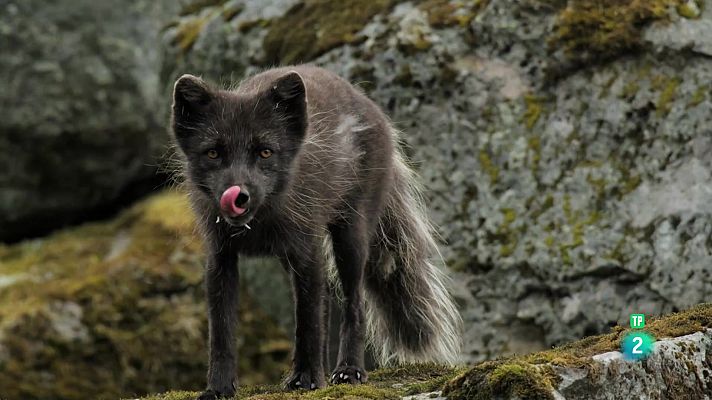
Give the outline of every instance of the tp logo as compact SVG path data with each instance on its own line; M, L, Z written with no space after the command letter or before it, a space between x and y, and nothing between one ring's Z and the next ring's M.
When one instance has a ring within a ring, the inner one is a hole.
M647 358L650 354L652 352L655 340L652 336L642 331L636 332L635 331L627 334L623 339L621 343L621 348L625 359L631 361L641 360ZM645 325L645 314L630 314L630 327L633 329L642 329Z
M630 317L630 327L633 329L640 329L644 328L645 324L645 315L643 314L631 314Z

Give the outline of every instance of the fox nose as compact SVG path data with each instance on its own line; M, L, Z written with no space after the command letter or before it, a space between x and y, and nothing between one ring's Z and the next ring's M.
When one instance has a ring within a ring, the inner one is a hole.
M249 194L246 189L246 188L242 187L240 192L236 198L235 201L235 205L239 207L245 207L247 204L249 200Z
M223 212L227 213L229 216L234 217L244 214L247 210L247 204L249 200L249 194L245 188L236 185L228 188L222 195L220 201L220 206Z

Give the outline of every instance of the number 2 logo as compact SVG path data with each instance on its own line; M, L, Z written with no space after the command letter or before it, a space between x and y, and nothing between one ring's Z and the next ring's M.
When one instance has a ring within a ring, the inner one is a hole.
M632 353L635 354L640 354L644 353L640 350L640 348L643 344L643 340L640 336L636 336L632 339L635 344L635 345L632 349Z
M625 336L621 342L621 351L625 359L630 361L641 360L646 358L652 353L655 340L652 336L644 332L631 332Z

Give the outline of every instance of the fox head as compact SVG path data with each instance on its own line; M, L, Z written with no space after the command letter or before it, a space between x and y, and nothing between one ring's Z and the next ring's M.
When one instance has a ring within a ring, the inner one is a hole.
M264 90L247 93L217 89L195 76L183 75L176 82L174 88L171 125L176 142L187 163L185 173L194 190L212 205L229 224L236 226L245 225L262 211L279 202L279 198L289 186L292 166L304 139L307 127L306 90L301 76L293 70L263 86Z

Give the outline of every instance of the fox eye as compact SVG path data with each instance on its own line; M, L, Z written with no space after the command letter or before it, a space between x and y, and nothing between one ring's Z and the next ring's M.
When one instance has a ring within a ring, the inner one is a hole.
M266 159L272 156L273 155L273 151L271 149L265 148L266 149L262 149L259 153L259 156L264 159Z
M214 149L211 149L206 152L207 157L211 159L216 159L220 156L219 155L218 151Z

